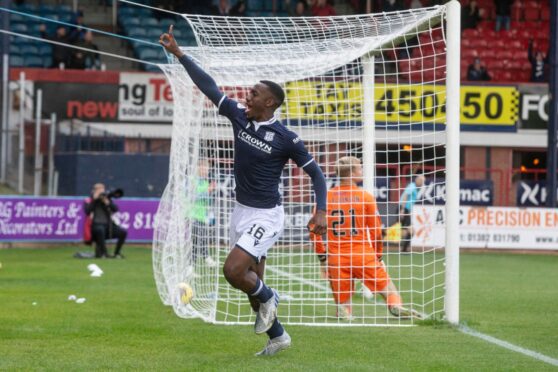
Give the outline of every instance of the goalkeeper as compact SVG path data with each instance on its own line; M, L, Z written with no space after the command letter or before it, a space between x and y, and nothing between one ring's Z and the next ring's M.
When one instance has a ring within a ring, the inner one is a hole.
M348 320L352 319L351 299L354 291L354 280L359 279L363 281L363 285L373 292L381 295L386 301L389 310L392 315L399 317L421 316L416 311L403 308L400 294L386 271L382 258L383 247L382 240L382 228L376 205L375 198L356 184L363 182L363 170L359 159L352 156L346 156L339 159L337 169L337 174L340 180L340 185L328 190L327 210L328 229L327 238L327 249L320 235L313 234L315 249L323 266L327 266L327 271L336 304L338 305L337 316Z
M231 121L234 134L234 167L236 203L231 216L230 237L231 250L225 261L223 269L224 275L229 284L247 294L253 309L257 312L255 326L255 334L267 333L269 337L268 345L256 355L272 355L290 346L291 338L277 319L278 293L264 284L263 277L266 253L278 239L283 230L284 213L279 192L280 177L286 163L291 159L311 177L316 195L316 211L308 225L315 234L326 233L326 210L327 188L323 174L299 137L276 120L273 112L283 104L285 96L283 89L276 83L264 80L252 87L246 97L246 107L229 98L221 92L213 79L181 51L173 36L171 26L168 33L161 35L159 42L169 52L176 56L195 84L218 108L218 113L225 116Z

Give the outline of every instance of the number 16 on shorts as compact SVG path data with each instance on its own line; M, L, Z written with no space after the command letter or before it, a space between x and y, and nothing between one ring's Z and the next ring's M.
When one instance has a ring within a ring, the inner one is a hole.
M266 257L268 251L275 243L279 239L280 233L273 227L267 226L263 226L259 224L252 224L241 236L237 243L239 246L250 254L259 262L262 257Z
M254 246L258 245L264 236L265 232L265 228L264 227L254 223L248 232L249 236L250 234L254 239Z

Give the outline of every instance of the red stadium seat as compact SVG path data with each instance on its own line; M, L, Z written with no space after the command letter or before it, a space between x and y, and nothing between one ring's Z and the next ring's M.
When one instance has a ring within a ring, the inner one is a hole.
M432 43L433 40L431 34L427 32L423 32L425 33L421 33L419 37L419 41L421 45L429 43Z
M473 39L478 37L479 35L479 31L476 29L465 29L462 34L463 39L464 38Z
M512 70L521 70L523 65L521 61L517 60L506 60L507 64L506 65L507 69Z
M522 61L528 61L528 51L526 50L517 50L513 51L513 58L511 59Z
M470 41L472 49L473 48L478 48L476 49L486 48L488 45L488 43L486 39L481 35L479 38L474 39Z
M522 40L514 39L509 39L505 40L501 40L505 43L504 47L508 49L523 49L524 47Z
M443 39L443 32L441 28L435 28L432 32L431 31L433 40L438 40Z
M494 49L488 48L490 49L484 49L479 51L479 57L483 60L497 57L497 51Z
M499 69L495 69L491 70L488 70L488 74L490 75L492 81L496 81L496 82L500 81L501 70Z
M498 38L498 36L493 27L488 29L483 29L481 32L481 37L483 37L487 39L493 39Z
M464 49L461 54L462 59L466 61L470 61L471 64L473 60L474 60L474 58L478 57L479 54L477 50L475 49Z
M538 21L540 18L540 10L536 8L525 8L523 12L524 17L525 21Z
M550 38L550 34L549 30L546 30L540 29L535 32L535 38L538 39L544 39L548 40Z
M537 21L531 20L527 20L522 23L521 27L532 32L539 30L541 27L541 23Z
M409 60L403 60L398 63L399 69L399 73L405 73L411 71L411 66L409 62Z
M512 73L509 71L499 69L501 70L489 71L488 71L491 76L493 81L502 82L512 81L513 79Z
M488 70L491 70L496 69L501 67L501 63L498 59L494 58L490 58L486 59L482 59L481 61L481 64L485 66Z
M436 80L445 80L446 76L446 71L445 64L444 66L439 68L435 70L435 76Z
M470 47L471 43L470 45L470 39L464 38L462 38L461 41L461 45L462 49Z
M488 46L495 49L500 49L504 48L508 45L507 40L500 38L496 39L494 39L489 41Z
M530 81L531 75L531 71L529 70L521 70L517 78L519 81L523 81L525 82Z
M539 50L546 54L549 50L549 42L546 40L541 40L543 41L539 41L538 46L538 50Z
M484 30L494 30L495 28L495 23L494 21L490 21L482 20L484 21L479 22L477 26L477 28L479 31L480 32L484 32Z
M446 45L443 39L439 39L433 43L433 46L437 54L443 53L445 50Z
M500 50L496 52L496 58L503 60L508 59L512 59L514 54L513 51L503 49L505 50Z
M550 19L550 11L549 7L545 6L541 8L541 15L540 17L542 21L549 21Z
M517 21L521 20L522 16L522 10L523 10L522 6L520 2L516 2L512 5L511 12L511 18L513 21Z

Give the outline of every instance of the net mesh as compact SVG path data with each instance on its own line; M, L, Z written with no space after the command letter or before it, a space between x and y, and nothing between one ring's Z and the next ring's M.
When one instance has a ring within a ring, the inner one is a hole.
M444 6L391 13L319 18L239 18L183 15L195 32L198 47L182 48L213 77L228 96L243 101L249 87L261 80L272 80L283 85L286 93L286 103L275 113L282 123L299 134L325 174L329 188L339 184L334 165L341 156L351 155L363 159L364 189L375 195L379 214L385 229L383 262L406 307L435 318L443 314L444 258L442 247L424 247L421 238L431 228L426 225L415 227L411 254L400 254L406 240L401 238L397 223L402 217L399 204L401 194L417 172L425 173L426 185L419 190L414 207L415 215L420 205L444 201L425 192L445 185L445 65ZM175 105L169 180L158 211L153 250L153 264L157 288L163 302L172 306L177 315L184 317L200 317L209 322L238 324L253 323L255 319L245 295L224 282L220 269L230 248L228 238L229 217L234 206L233 137L231 125L196 88L181 65L174 58L162 68L172 86ZM414 321L391 316L382 297L361 291L362 281L354 280L355 288L348 290L353 317L348 320L338 316L329 280L324 276L306 227L314 206L312 183L294 163L288 162L279 186L285 210L285 228L280 240L269 252L266 264L265 282L281 294L280 319L287 324L338 325L409 325ZM194 299L187 306L181 302L177 286L181 282L189 283L194 289ZM351 227L344 222L340 229Z

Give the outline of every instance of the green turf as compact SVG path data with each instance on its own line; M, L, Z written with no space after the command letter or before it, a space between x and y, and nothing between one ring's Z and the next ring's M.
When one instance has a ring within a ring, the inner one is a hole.
M105 260L97 262L106 273L100 278L90 278L86 266L91 261L71 259L74 248L0 250L0 355L0 370L93 370L248 370L336 370L359 371L382 370L456 371L467 370L554 370L550 365L498 347L464 334L443 324L403 328L332 328L293 326L288 328L294 342L291 349L274 357L262 359L253 356L265 343L265 336L255 336L250 326L215 326L196 320L177 319L171 309L162 305L156 292L151 269L150 250L143 248L127 248L127 260ZM463 254L462 259L461 316L472 328L558 359L558 294L558 256L509 255L505 254ZM87 298L87 303L80 305L66 300L70 293Z
M13 189L9 186L6 184L4 184L0 183L0 195L13 195L17 194L17 191Z

